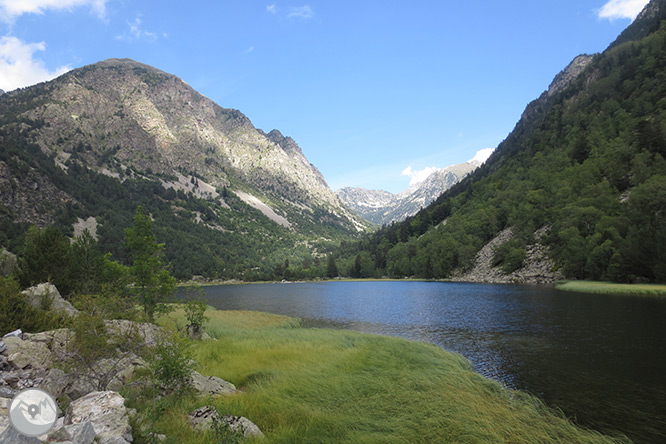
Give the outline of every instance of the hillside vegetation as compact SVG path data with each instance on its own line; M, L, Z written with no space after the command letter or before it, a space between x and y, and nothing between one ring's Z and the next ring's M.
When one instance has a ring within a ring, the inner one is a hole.
M526 246L535 242L534 233L543 227L547 233L540 242L548 246L558 269L568 278L633 282L665 282L666 278L666 31L663 2L653 2L623 36L642 36L638 41L622 39L602 54L595 56L577 77L558 91L546 93L529 105L517 126L486 163L468 178L445 193L434 203L403 223L389 226L362 242L342 244L343 266L356 271L359 276L447 278L457 270L470 268L478 251L501 231L511 227L516 238L496 251L493 262L508 273L521 267Z

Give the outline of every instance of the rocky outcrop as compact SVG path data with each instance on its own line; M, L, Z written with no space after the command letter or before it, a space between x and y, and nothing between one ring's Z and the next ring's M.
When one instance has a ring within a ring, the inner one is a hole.
M128 412L124 404L124 398L114 391L103 391L90 393L71 403L67 409L64 421L64 425L78 424L90 422L95 432L95 439L101 444L129 444L133 441Z
M0 252L0 276L9 276L15 271L17 263L17 256L4 248L2 248Z
M526 258L521 268L513 273L507 274L503 273L500 268L492 266L495 249L506 242L514 238L511 228L507 228L501 232L477 253L472 269L467 271L459 271L452 276L452 280L460 282L502 283L551 284L565 277L555 269L555 265L548 255L548 249L539 242L549 228L545 227L535 233L536 243L526 246Z
M595 59L593 55L582 54L574 58L572 62L554 78L553 82L550 85L547 94L549 97L563 90L581 74L590 64Z
M64 312L68 315L73 316L79 313L68 301L63 299L58 290L53 284L47 283L42 283L27 289L22 292L26 297L26 299L34 308L40 308L49 307L51 310Z

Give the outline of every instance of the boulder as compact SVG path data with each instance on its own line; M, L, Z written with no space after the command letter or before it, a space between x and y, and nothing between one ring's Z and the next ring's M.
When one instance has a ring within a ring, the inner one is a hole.
M35 437L27 437L17 432L13 427L9 426L0 434L0 444L41 444L42 442L39 438Z
M55 398L59 398L63 396L72 380L73 379L62 370L57 368L51 368L47 374L39 385L39 388L51 394Z
M134 322L127 320L105 320L106 331L111 335L124 336L122 337L134 336L141 341L147 346L155 346L162 331L162 329L154 324Z
M192 427L195 431L202 432L211 428L213 424L214 420L220 420L220 416L215 408L210 406L205 406L195 410L191 412L188 419Z
M216 421L227 426L229 431L235 434L247 437L263 437L264 435L256 424L246 418L232 415L227 415L221 418L216 409L210 406L204 406L192 412L189 417L189 421L192 427L195 431L202 432L211 429Z
M47 346L41 343L23 340L16 336L9 336L2 339L8 349L4 353L7 357L7 361L13 368L20 369L32 368L33 369L49 367L52 364L51 353Z
M238 391L233 384L224 380L214 376L204 376L194 370L191 376L193 388L200 393L206 395L221 395L237 393Z
M15 337L22 338L22 336L23 334L21 329L17 329L4 335L2 338L3 340L6 338L11 337Z
M3 353L7 348L5 344L3 343L5 342L0 341L0 353Z
M58 358L64 356L66 352L67 345L74 335L74 333L71 329L65 328L35 333L24 333L22 339L43 344Z
M68 425L53 431L48 434L47 441L52 443L71 442L77 444L92 444L96 435L95 429L89 421Z
M230 431L236 434L241 435L245 437L264 437L264 435L261 431L258 426L248 419L244 417L240 417L231 415L227 415L221 418L221 423L227 425Z
M50 309L63 312L70 316L75 316L78 312L69 302L63 299L55 286L49 283L43 283L27 289L22 292L26 297L27 301L33 306L37 308L43 308L45 303L47 303Z
M110 391L92 392L71 403L66 412L64 425L77 424L90 421L95 431L95 437L99 444L127 444L133 441L128 413L124 403L124 398L116 392Z

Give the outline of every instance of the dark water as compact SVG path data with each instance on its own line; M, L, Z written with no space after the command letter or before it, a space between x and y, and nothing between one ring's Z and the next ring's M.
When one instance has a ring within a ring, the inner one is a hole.
M646 298L566 293L546 288L529 286L414 282L329 282L331 283L267 284L206 287L205 292L209 304L221 309L255 310L301 317L306 326L340 328L396 336L434 343L448 350L460 353L472 361L477 372L513 388L523 390L539 397L551 407L557 407L579 424L608 433L623 433L638 443L666 443L666 300Z

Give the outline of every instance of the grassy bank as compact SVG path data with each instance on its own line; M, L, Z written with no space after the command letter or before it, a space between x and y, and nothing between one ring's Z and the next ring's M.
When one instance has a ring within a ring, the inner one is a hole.
M265 443L531 443L610 443L612 439L576 427L560 415L546 408L536 399L521 393L508 390L472 371L469 361L431 345L394 338L344 331L300 328L293 318L252 312L209 311L208 332L218 339L199 342L194 345L200 373L228 379L242 389L243 393L228 397L220 397L209 401L224 413L246 416L259 425L266 434ZM189 430L184 418L188 411L199 406L193 400L184 400L179 405L169 407L158 423L159 431L184 443L214 443L211 435L196 435ZM170 316L178 323L184 324L181 310Z
M607 282L585 281L563 281L555 283L555 288L559 290L578 292L606 294L612 294L635 295L645 296L666 297L666 285L661 284L622 284Z

